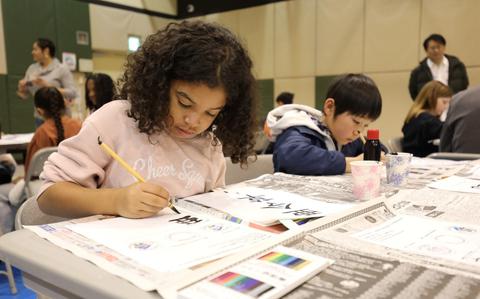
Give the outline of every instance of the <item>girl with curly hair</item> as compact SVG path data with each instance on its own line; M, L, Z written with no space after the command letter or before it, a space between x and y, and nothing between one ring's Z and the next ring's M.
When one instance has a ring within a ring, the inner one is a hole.
M93 73L88 75L85 83L85 100L86 104L89 114L90 114L97 110L105 104L113 100L116 95L116 91L114 83L112 79L109 75L102 73Z
M95 214L108 214L134 218L150 217L166 207L171 196L184 197L205 192L225 184L226 165L223 151L228 152L234 163L246 164L248 156L254 154L254 144L256 96L255 80L252 74L252 62L245 48L230 31L218 25L199 21L168 24L164 29L148 37L139 49L128 56L124 74L120 81L119 100L108 103L86 119L79 135L62 143L58 152L51 155L44 168L42 178L46 180L39 193L38 204L45 213L68 217L78 217ZM139 182L98 146L98 139L109 146L141 175L147 182Z

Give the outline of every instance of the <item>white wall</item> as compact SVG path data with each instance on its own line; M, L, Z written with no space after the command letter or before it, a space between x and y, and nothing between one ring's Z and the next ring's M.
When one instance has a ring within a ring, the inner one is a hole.
M400 135L404 117L412 102L408 93L408 81L410 72L425 55L421 43L431 33L440 33L447 38L447 53L457 56L466 64L471 86L480 84L480 34L476 31L480 26L480 1L472 0L294 0L195 18L220 23L234 31L245 42L254 63L254 73L258 79L275 79L275 94L285 90L295 92L295 102L314 106L315 98L315 76L335 75L350 72L362 72L371 76L378 85L384 99L382 116L372 126L380 128L383 140ZM108 58L108 54L94 55L94 67L115 73L121 73L119 53L126 50L126 32L146 36L171 21L154 17L147 21L146 17L127 12L117 12L91 5L92 44L95 51L99 49L110 51L118 58Z
M92 50L115 51L120 51L127 52L128 48L127 40L129 35L139 35L143 41L146 37L154 32L154 28L150 17L144 14L136 13L124 10L91 4L89 6L92 43Z

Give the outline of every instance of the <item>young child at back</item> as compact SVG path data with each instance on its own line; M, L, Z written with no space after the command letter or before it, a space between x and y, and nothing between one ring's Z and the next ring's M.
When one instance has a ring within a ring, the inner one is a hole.
M102 73L94 73L89 75L88 74L85 84L85 100L89 115L90 114L102 107L105 104L115 99L116 93L116 89L114 83L112 79L109 75Z
M363 130L372 122L380 116L382 104L380 92L374 82L367 76L360 74L350 74L337 78L328 89L322 112L304 105L295 104L277 107L268 114L265 129L271 141L275 142L273 154L274 171L302 175L329 175L342 174L350 171L349 162L363 159L363 144L359 137Z
M140 48L128 56L125 72L120 83L119 100L108 103L86 119L79 134L61 144L57 153L52 154L46 163L42 175L46 182L40 191L38 202L43 212L68 217L77 217L95 214L108 214L134 218L150 217L166 207L170 196L183 197L208 191L225 184L226 165L222 150L231 153L232 162L245 164L254 147L256 92L255 80L252 74L252 62L244 48L230 31L218 25L198 21L192 22L185 21L178 24L171 23L164 29L148 37ZM98 138L120 156L145 179L146 183L140 183L117 162L102 150L98 143Z
M416 98L405 119L402 131L404 135L402 143L403 151L411 153L415 156L424 157L434 152L438 152L438 146L433 144L433 140L439 139L442 129L443 123L440 119L440 115L447 109L452 96L452 92L448 86L438 81L433 80L423 86Z
M78 121L73 119L66 115L65 111L66 107L64 98L57 88L53 87L42 87L34 94L34 103L37 113L43 118L44 122L41 126L37 128L33 137L27 148L27 154L25 160L25 173L27 172L32 158L35 153L42 148L56 146L62 141L77 134L80 131L81 125Z

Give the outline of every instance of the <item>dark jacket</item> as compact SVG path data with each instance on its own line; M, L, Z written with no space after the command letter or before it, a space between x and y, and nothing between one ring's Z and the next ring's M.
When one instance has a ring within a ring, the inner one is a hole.
M449 62L449 66L448 85L453 92L456 93L467 88L469 84L468 76L466 70L465 66L457 57L449 55L445 55ZM427 63L427 57L420 62L420 63L411 73L410 77L409 86L409 90L412 100L414 100L424 85L433 79L431 71Z
M437 117L427 112L422 112L417 117L413 118L403 126L402 131L404 135L402 145L403 151L410 153L418 157L424 157L430 154L438 151L438 146L433 145L433 139L439 139L443 124Z
M346 164L345 157L354 157L363 153L363 145L360 138L342 147L341 151L328 150L325 141L325 137L319 133L304 126L294 126L287 129L277 137L274 147L273 156L274 168L275 172L283 172L291 174L306 175L335 175L345 173Z

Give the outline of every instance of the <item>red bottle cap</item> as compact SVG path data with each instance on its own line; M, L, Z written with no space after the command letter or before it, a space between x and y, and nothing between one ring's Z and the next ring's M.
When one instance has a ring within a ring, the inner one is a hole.
M378 140L379 138L379 130L377 129L369 129L367 132L367 139L372 140Z

